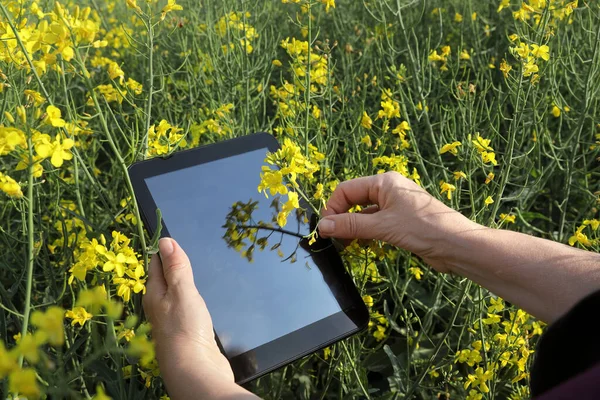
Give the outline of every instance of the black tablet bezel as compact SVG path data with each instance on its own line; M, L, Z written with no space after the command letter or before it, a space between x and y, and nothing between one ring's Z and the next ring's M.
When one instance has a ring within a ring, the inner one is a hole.
M339 301L343 301L342 311L237 356L228 359L234 372L236 383L243 384L262 376L296 360L300 359L364 329L368 325L369 313L350 275L344 266L339 254L329 239L320 238L318 244L323 251L320 255L326 257L332 268L331 273L335 274L336 290L344 292L344 299L336 297ZM134 163L128 169L129 174L143 221L148 232L153 235L157 228L156 213L156 205L145 182L146 178L234 156L263 148L273 152L279 148L279 144L273 136L267 133L260 132L192 149L175 152L167 157L159 157ZM169 237L168 229L163 223L160 237ZM218 335L214 334L221 350L227 356L220 345Z

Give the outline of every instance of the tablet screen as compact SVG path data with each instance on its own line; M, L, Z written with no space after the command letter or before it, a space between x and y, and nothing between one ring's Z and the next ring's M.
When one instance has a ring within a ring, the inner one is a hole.
M268 150L265 148L147 178L145 182L157 207L161 209L164 225L170 234L185 250L191 261L196 286L207 304L217 334L227 356L233 357L342 311L322 273L305 248L299 246L300 239L309 232L309 226L304 216L291 213L284 229L275 223L278 210L277 197L266 197L257 190L260 180L260 171Z

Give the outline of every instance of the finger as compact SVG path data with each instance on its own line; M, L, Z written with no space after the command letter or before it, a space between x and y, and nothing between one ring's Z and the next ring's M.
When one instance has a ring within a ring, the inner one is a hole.
M189 259L186 254L176 241L171 238L162 238L159 242L159 251L162 261L162 268L164 277L167 287L167 291L174 291L182 293L190 291L198 292L195 287L192 268Z
M149 314L147 308L154 299L162 299L166 293L167 287L162 270L160 258L157 254L154 254L150 261L148 271L148 280L146 286L146 293L143 297L143 304L146 314Z
M152 292L158 296L166 294L167 286L162 270L161 262L160 258L158 254L154 254L151 259L148 270L148 276L147 289Z
M319 222L318 227L320 235L324 237L332 237L340 239L378 239L378 228L379 221L378 214L344 213L343 214L331 215L324 218Z
M362 205L377 204L380 189L382 181L382 177L378 175L358 178L343 182L337 186L327 203L326 208L323 212L323 216L328 216L343 213L347 211L352 207L356 205Z

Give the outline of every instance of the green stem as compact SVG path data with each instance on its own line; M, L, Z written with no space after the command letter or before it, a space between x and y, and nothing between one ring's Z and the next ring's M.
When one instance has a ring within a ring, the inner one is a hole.
M33 189L34 171L32 135L30 130L28 130L28 134L27 141L29 157L28 164L28 177L27 200L28 207L27 214L28 257L26 283L25 299L23 317L23 322L21 332L21 337L24 338L27 332L31 308L31 297L33 274L35 248L34 247L34 231L33 214L34 210ZM19 355L19 367L21 367L23 363L23 355Z
M361 380L357 370L356 371L356 366L354 361L354 357L351 356L349 351L344 340L341 343L344 350L352 367L352 369L355 375L360 388L362 392L367 399L370 399L370 396L368 392L364 386L362 380Z
M145 158L148 150L148 132L150 128L151 123L151 119L153 98L154 87L153 83L154 81L153 70L153 47L154 43L153 38L153 28L151 18L153 17L149 16L148 25L148 47L149 51L148 58L149 59L148 66L148 72L149 76L148 81L148 94L146 108L146 124L145 128L143 144L142 149L142 158Z
M308 147L309 143L309 131L310 109L310 100L311 92L310 94L311 80L311 64L312 42L312 3L309 3L308 6L308 43L307 66L306 70L305 91L305 103L306 107L305 130L305 156L308 157L309 155Z

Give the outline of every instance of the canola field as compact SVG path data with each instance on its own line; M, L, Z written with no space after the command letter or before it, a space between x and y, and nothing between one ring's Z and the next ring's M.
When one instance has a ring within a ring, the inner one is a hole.
M473 220L489 227L519 231L597 252L600 247L598 211L600 201L600 6L596 0L105 0L1 0L0 5L0 380L1 398L168 399L154 354L151 326L144 319L141 304L147 277L147 262L158 244L144 229L126 171L133 162L256 132L270 132L284 145L272 158L282 171L264 171L260 190L273 190L285 196L277 221L282 227L303 198L319 211L340 181L395 170ZM371 313L369 329L253 382L248 389L266 399L527 399L530 367L544 324L475 284L455 276L438 274L419 258L385 243L352 243L342 255Z

